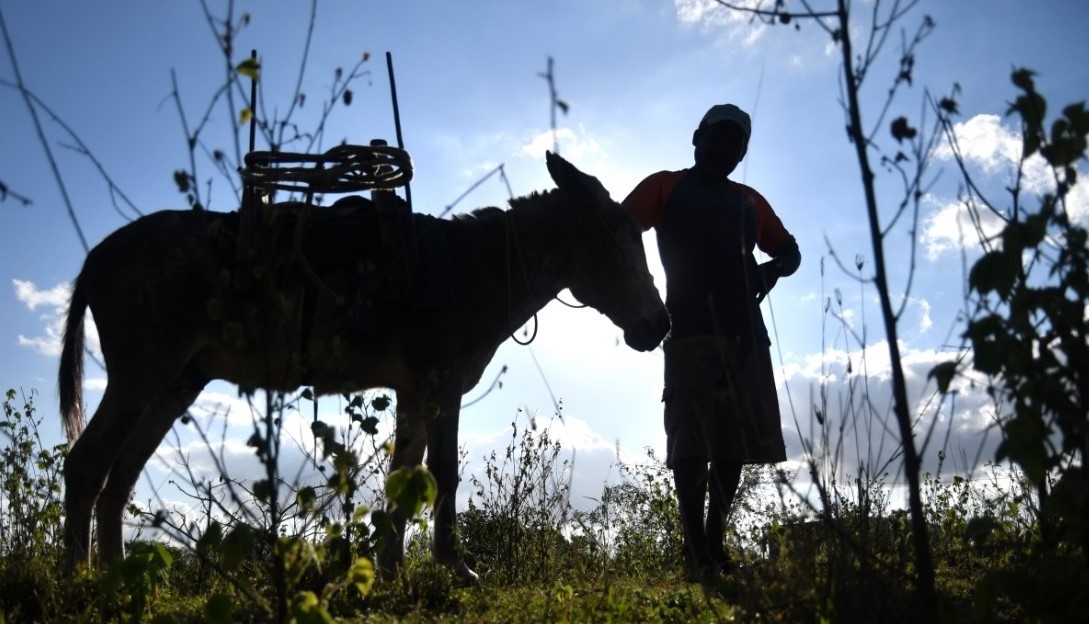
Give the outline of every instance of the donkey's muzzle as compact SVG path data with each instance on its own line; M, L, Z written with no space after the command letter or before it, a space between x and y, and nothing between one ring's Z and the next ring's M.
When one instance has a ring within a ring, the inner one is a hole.
M645 352L655 349L662 341L670 330L670 322L668 314L663 306L660 311L650 318L625 331L624 335L625 343L632 349Z

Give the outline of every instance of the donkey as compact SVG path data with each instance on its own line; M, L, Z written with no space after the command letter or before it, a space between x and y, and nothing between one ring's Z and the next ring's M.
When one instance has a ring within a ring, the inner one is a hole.
M624 332L625 343L637 351L653 351L669 330L669 317L647 266L639 225L610 196L601 183L551 152L545 162L557 189L512 200L508 211L490 207L448 220L415 214L413 218L420 254L410 288L392 288L425 295L384 297L358 276L366 253L344 235L319 252L297 244L252 262L249 286L238 286L238 213L163 211L144 216L109 235L89 253L72 289L59 368L60 409L71 448L65 462L65 546L71 564L89 559L92 515L96 516L99 563L123 558L122 515L143 467L173 425L212 379L228 380L247 393L259 388L287 392L308 384L318 394L379 387L395 390L397 411L391 470L421 464L427 450L427 465L436 479L433 555L469 583L477 577L457 555L455 496L458 480L458 426L461 397L478 383L499 346L563 289L605 315ZM84 429L82 390L85 312L90 309L96 322L109 382L97 410ZM405 516L394 512L394 536L379 557L383 572L396 571L402 562ZM277 205L299 222L301 205ZM423 417L428 405L439 407L438 416Z

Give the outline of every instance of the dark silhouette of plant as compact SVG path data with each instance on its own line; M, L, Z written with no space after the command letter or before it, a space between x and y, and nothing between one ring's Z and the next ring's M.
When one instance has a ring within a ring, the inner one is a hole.
M1032 70L1016 69L1011 80L1020 92L1007 111L1021 122L1022 148L1013 185L1008 188L1010 205L1005 211L986 198L972 181L957 145L949 114L941 117L969 191L962 199L976 222L989 213L1005 223L994 237L979 237L984 253L972 266L967 280L975 309L964 333L972 348L972 367L989 378L987 391L993 400L1002 437L994 460L1017 465L1036 490L1038 540L1027 565L996 570L981 582L980 590L990 600L1006 592L1038 617L1081 620L1089 613L1089 605L1084 598L1089 582L1089 320L1086 304L1089 299L1089 249L1087 228L1070 214L1069 195L1078 179L1078 165L1088 159L1089 115L1084 101L1069 105L1049 121L1046 99L1036 91ZM1050 175L1050 188L1040 196L1037 209L1028 209L1021 200L1028 159L1043 158ZM973 538L984 543L1000 525L983 514L968 527ZM943 392L957 371L956 361L934 368Z
M918 0L873 1L868 26L856 26L850 0L833 0L828 10L818 10L807 0L799 0L802 11L787 10L787 0L767 0L745 5L725 0L716 0L719 4L732 10L748 13L767 24L792 24L798 29L802 21L814 23L826 32L837 46L841 57L841 96L848 138L854 148L861 178L873 255L874 274L869 279L877 292L891 366L892 411L900 441L904 475L908 485L908 506L911 518L914 553L914 580L919 593L920 617L930 621L937 617L938 611L929 536L920 492L921 446L916 444L912 406L908 398L898 336L898 323L909 295L912 281L910 274L899 304L894 303L889 284L886 254L886 238L903 216L909 215L911 231L918 219L919 201L923 194L926 168L937 132L920 132L903 115L885 124L899 88L912 85L917 46L933 31L934 21L925 15L913 35L904 37L900 52L899 68L888 89L884 104L874 120L865 120L860 94L890 36ZM892 213L882 214L875 183L875 162L900 176L904 189L903 199ZM896 141L893 151L884 150L877 137L886 127ZM914 243L909 272L914 272Z
M511 423L512 433L506 449L500 453L493 451L485 457L484 474L469 476L473 491L466 511L460 514L458 524L467 553L478 565L484 579L510 584L532 581L551 580L556 568L570 570L567 543L561 530L571 517L570 495L573 460L560 460L561 444L552 439L547 429L538 430L535 425L520 429L516 421Z

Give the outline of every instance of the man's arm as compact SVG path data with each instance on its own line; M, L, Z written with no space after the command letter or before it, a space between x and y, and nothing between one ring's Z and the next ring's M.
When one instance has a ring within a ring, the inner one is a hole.
M661 225L665 203L674 186L683 176L684 172L660 171L647 177L639 183L623 201L622 205L632 215L645 231L651 228Z
M779 278L791 275L799 268L801 260L800 249L794 236L790 234L765 198L751 187L741 185L742 190L752 203L755 212L757 224L757 246L773 259L759 266L762 284L758 285L756 297L760 302L776 284Z
M801 260L800 250L796 240L792 235L788 235L788 239L781 244L778 249L769 254L773 259L765 264L774 265L779 277L783 277L791 275L799 268Z

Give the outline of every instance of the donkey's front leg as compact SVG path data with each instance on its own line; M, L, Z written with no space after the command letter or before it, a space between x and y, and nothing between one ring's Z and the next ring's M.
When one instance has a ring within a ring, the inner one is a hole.
M394 439L394 450L389 469L391 473L401 468L422 465L426 441L425 427L422 421L422 401L415 395L405 392L397 392L397 415ZM389 503L393 525L392 534L382 547L379 556L379 570L383 578L390 579L398 574L403 563L405 526L408 518L403 511Z
M461 582L467 584L478 583L478 576L465 562L460 552L456 528L456 494L459 481L458 466L458 429L461 392L451 392L441 400L439 416L427 423L428 466L436 479L437 487L437 496L434 509L434 530L433 555L438 562L451 566Z

